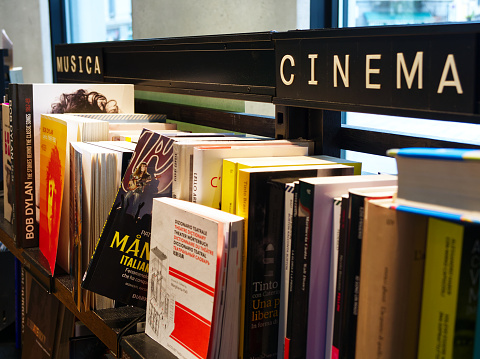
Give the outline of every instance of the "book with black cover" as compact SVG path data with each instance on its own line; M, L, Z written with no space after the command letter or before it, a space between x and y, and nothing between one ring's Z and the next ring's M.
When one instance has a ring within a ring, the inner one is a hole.
M28 310L25 319L25 330L23 340L22 359L34 358L43 359L53 357L55 343L57 324L59 316L61 304L55 296L49 294L34 280L32 279L30 297L36 300L29 300Z
M12 168L12 179L14 195L13 202L13 218L14 238L18 247L35 247L39 245L39 219L40 190L38 178L40 171L40 114L56 114L80 112L100 112L107 113L134 112L134 100L133 85L119 84L9 84L10 121Z
M142 133L131 160L123 179L87 270L83 278L82 287L120 302L145 308L146 304L149 263L151 218L153 197L171 196L172 170L172 151L173 139L155 132L145 129Z
M314 165L312 166L295 166L273 167L243 169L239 171L237 205L239 205L237 214L245 217L246 229L244 256L242 299L243 304L241 322L241 339L240 358L275 357L277 356L279 323L282 250L283 244L274 233L283 229L283 222L272 216L272 206L281 206L270 202L272 198L269 193L268 182L274 179L290 177L292 181L301 177L327 176L331 175L352 174L354 168L342 165Z

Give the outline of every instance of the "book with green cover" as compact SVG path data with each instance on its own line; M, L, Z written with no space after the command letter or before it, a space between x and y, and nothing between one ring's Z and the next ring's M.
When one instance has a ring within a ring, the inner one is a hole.
M435 357L442 358L473 358L474 341L477 311L478 277L478 256L480 252L480 226L473 224L446 221L431 217L428 224L427 242L423 291L418 354L418 359Z

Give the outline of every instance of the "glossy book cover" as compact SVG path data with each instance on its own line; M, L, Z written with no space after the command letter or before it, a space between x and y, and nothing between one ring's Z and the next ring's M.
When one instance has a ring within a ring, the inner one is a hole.
M83 279L82 287L123 303L145 308L146 303L149 266L151 215L153 198L165 196L171 197L172 169L173 162L172 155L173 139L155 132L144 129L141 134L132 158L124 176L104 227L93 256Z
M54 275L57 256L60 222L64 183L67 133L67 123L61 120L50 117L42 117L41 127L40 148L40 161L41 165L40 178L40 205L39 246L41 251L48 261L51 273Z

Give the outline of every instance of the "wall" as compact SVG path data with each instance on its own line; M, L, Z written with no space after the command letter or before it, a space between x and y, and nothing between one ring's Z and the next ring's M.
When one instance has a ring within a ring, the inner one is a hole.
M183 0L172 1L168 0L137 0L132 3L133 39L218 34L266 31L274 30L283 31L299 28L297 18L297 0L205 0L201 1Z
M304 29L309 28L310 7L310 0L205 0L201 1L187 0L137 0L132 2L132 17L133 39L139 39L188 36L270 31L286 31L294 29ZM245 112L269 116L274 116L275 112L273 104L245 102Z
M23 76L25 82L52 82L51 54L49 22L48 7L48 0L0 0L0 29L5 29L12 42L14 47L13 64L16 67L23 67Z

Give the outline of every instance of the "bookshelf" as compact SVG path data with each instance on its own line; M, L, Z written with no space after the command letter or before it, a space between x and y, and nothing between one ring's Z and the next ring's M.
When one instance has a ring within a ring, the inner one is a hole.
M255 33L97 43L57 45L55 50L56 82L97 82L134 83L136 90L273 103L276 107L276 117L257 116L141 99L136 100L136 111L146 113L165 113L169 119L207 126L278 138L303 138L315 141L315 153L339 156L342 150L351 150L383 156L389 148L410 146L480 148L480 143L453 142L389 131L379 131L341 124L341 111L403 116L480 124L479 89L480 24L463 24L421 25ZM121 329L109 322L107 313L95 312L78 313L71 298L68 281L61 277L51 278L37 262L34 251L15 248L8 223L0 222L0 239L27 268L44 280L45 285L117 355L127 358L168 358L173 357L144 334L119 336ZM141 312L122 308L115 310L124 326Z

